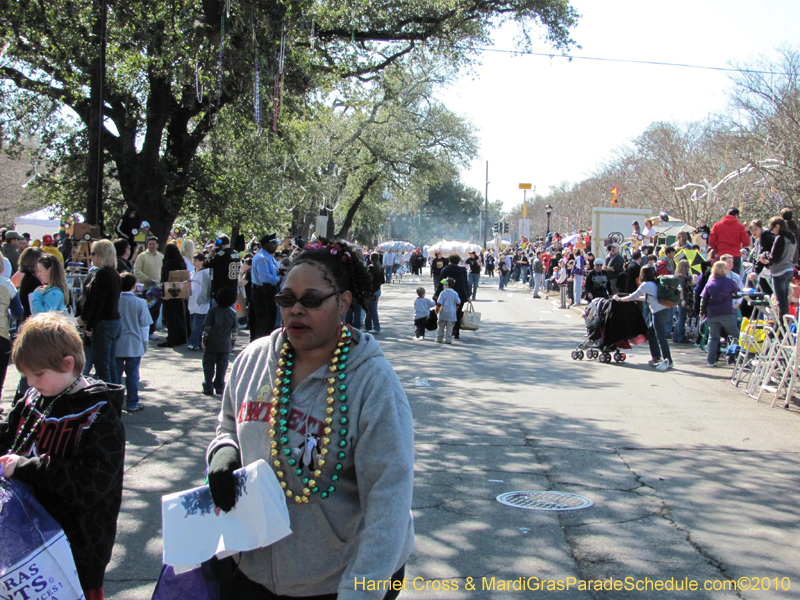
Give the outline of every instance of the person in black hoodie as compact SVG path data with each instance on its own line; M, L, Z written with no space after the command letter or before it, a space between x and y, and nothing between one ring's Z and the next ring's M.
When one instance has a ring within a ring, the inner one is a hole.
M116 226L115 231L120 237L128 242L130 248L135 248L136 243L135 238L141 227L142 219L138 217L135 209L130 206L119 220Z
M459 339L460 335L460 325L463 313L465 303L469 302L470 296L468 280L468 275L466 267L459 266L460 257L457 253L453 253L448 258L449 264L442 269L436 280L436 289L432 300L436 301L443 288L442 280L452 277L455 281L454 291L458 293L461 303L457 310L457 318L453 330L453 339Z
M64 530L71 547L79 579L87 600L102 599L105 570L111 557L122 496L125 437L120 417L124 392L123 387L83 378L84 355L80 335L67 318L53 311L31 316L23 326L12 351L12 361L27 378L31 387L23 399L12 409L7 422L0 423L0 467L6 477L14 477L31 487L37 499Z

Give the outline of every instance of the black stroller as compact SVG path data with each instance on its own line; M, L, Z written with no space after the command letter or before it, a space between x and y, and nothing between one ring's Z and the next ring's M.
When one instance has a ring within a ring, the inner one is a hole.
M590 359L597 358L600 363L610 363L612 359L616 362L624 362L628 356L621 350L629 350L632 344L639 344L646 341L647 326L642 313L641 303L635 302L622 302L596 297L585 309L583 315L587 330L587 336L571 354L572 360L582 360L585 356Z

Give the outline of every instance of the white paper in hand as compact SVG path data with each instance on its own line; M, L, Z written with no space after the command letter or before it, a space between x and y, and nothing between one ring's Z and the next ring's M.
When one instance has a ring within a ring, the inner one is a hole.
M214 556L221 558L239 552L267 546L291 534L289 515L284 494L273 471L264 460L260 460L234 472L239 480L237 503L227 514L215 506L207 485L162 497L163 553L163 564L172 565L177 573L197 567Z

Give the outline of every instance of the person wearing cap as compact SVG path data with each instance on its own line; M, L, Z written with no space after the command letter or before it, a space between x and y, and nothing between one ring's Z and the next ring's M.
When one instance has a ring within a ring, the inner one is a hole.
M20 247L20 242L23 238L15 231L12 230L5 233L5 242L2 247L2 254L10 261L12 269L12 273L6 273L5 275L10 278L18 269L18 263L20 254L19 245Z
M742 248L750 247L751 239L744 226L739 220L739 209L731 208L726 216L712 227L708 242L709 246L719 255L730 254L734 260L733 271L742 276Z
M235 299L238 291L238 278L241 265L241 257L230 246L230 240L227 235L222 235L216 241L213 256L208 262L212 275L211 291L212 307L216 305L217 292L224 287L230 288L233 291Z
M609 298L611 294L611 287L609 278L606 271L603 269L604 263L602 259L598 258L594 260L594 269L587 273L584 283L587 299L591 300L597 298Z
M436 310L439 315L437 336L435 340L438 343L452 344L452 339L458 339L454 333L455 327L459 324L460 320L459 312L461 312L462 302L458 294L453 289L456 284L456 280L450 276L441 280L436 288L441 288L437 293L438 297L436 300Z
M277 316L277 306L275 302L275 295L278 290L279 278L275 261L273 256L278 246L278 237L276 233L269 233L260 239L260 250L253 256L251 272L252 292L249 319L250 319L251 341L267 336L276 328Z
M63 265L64 263L63 255L62 254L55 245L54 237L49 234L45 234L42 238L42 245L41 250L45 253L49 254L57 258Z

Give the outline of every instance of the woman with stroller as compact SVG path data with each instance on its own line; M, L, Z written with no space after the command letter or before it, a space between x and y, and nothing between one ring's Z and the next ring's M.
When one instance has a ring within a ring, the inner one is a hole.
M667 338L668 327L672 325L670 320L672 312L669 308L659 302L657 296L658 290L656 280L656 270L650 266L641 268L640 275L641 284L633 293L623 298L618 295L613 296L614 300L625 302L633 301L642 298L648 303L652 317L649 321L647 335L652 359L647 363L661 371L665 371L674 367Z

